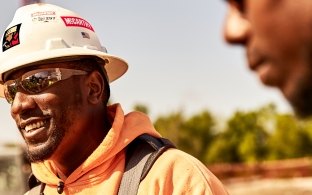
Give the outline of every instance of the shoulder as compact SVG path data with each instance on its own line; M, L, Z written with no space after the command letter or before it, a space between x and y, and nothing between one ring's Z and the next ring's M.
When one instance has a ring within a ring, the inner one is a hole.
M164 191L172 190L171 193L175 192L175 194L191 194L193 193L198 194L199 191L201 195L202 194L227 194L222 184L216 177L213 173L208 170L206 166L202 164L199 160L188 154L180 150L176 149L169 149L161 155L157 160L154 165L151 169L146 178L142 183L147 182L156 182L159 188L166 190Z

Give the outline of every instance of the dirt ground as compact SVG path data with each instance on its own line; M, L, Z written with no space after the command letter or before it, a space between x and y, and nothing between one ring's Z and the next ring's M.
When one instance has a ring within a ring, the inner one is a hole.
M227 186L230 195L264 195L312 195L312 177L307 177L303 178L299 178L277 179L255 179L257 178L247 180L235 181L226 181L222 182Z

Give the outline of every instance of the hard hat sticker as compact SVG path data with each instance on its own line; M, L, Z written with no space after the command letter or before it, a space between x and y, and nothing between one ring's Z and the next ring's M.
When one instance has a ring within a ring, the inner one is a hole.
M20 30L21 24L16 24L18 25L13 26L5 31L3 38L2 46L2 50L3 52L15 46L20 44L19 34Z
M76 27L80 27L88 29L92 31L94 31L94 30L90 23L83 19L78 17L68 16L61 16L61 17L64 22L66 26Z
M56 12L54 11L38 11L40 12L35 12L31 14L31 17L45 16L48 15L56 15Z
M49 22L56 21L56 12L54 11L42 11L40 12L35 12L31 14L32 21L35 22L46 22L44 23Z

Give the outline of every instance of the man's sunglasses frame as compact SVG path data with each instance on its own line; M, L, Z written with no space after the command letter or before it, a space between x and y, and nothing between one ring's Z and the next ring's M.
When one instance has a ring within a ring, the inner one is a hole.
M4 94L6 99L9 104L12 104L15 98L16 94L19 90L20 87L25 91L30 94L36 94L41 92L47 89L54 84L59 81L61 81L70 78L71 76L78 75L85 75L89 72L82 70L62 68L44 68L42 69L38 69L30 71L25 73L20 77L16 79L12 80L9 80L4 83Z

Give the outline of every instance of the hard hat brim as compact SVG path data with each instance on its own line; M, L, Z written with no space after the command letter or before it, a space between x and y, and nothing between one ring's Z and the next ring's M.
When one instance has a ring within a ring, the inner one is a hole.
M110 83L122 76L128 69L128 65L126 61L118 57L96 50L89 49L78 47L72 47L70 48L66 48L50 50L43 50L36 52L29 53L24 55L17 56L16 58L4 60L0 58L1 65L0 74L0 97L4 98L4 92L3 79L4 73L9 73L19 69L33 65L37 62L46 60L65 57L76 56L95 56L109 62L103 65L107 73L108 79Z

